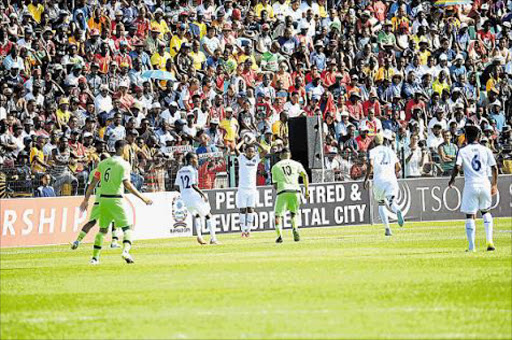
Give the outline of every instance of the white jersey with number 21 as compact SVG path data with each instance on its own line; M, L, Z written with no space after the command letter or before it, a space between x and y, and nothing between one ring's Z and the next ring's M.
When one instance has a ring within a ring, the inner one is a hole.
M397 179L395 169L395 164L399 161L394 151L389 147L382 145L380 145L370 150L369 155L369 159L373 161L373 178L374 184L378 185L384 183L397 183Z
M490 186L488 175L490 167L496 166L496 162L490 149L477 143L473 143L461 148L458 153L456 160L456 165L461 166L464 172L465 182L466 185L477 186Z

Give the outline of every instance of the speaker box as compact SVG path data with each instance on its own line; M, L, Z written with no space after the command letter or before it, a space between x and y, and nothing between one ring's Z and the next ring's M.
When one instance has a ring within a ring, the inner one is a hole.
M322 137L320 132L321 124L321 120L317 117L298 117L294 118L290 118L288 122L289 130L289 138L290 150L292 155L292 159L301 162L306 169L322 169L323 160L321 156L322 146L323 148Z

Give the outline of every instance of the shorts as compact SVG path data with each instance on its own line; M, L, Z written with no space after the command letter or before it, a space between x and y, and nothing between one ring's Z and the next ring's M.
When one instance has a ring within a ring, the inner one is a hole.
M95 201L92 209L90 214L89 221L89 222L94 221L98 221L100 216L100 211L99 202L97 201Z
M465 185L463 192L461 208L461 212L468 214L476 214L478 211L487 210L491 207L492 203L491 189L490 185L486 185L472 186Z
M112 221L116 227L120 227L122 228L131 226L131 221L128 214L129 211L128 206L124 198L104 198L100 197L99 202L100 213L99 222L99 228L108 228Z
M240 189L237 191L236 198L236 204L237 208L241 209L248 208L253 208L255 207L258 200L258 191L254 189Z
M289 211L294 214L297 214L299 209L300 204L299 193L295 192L283 192L278 194L276 200L274 211L276 217L281 217L285 215L287 211Z
M384 202L388 201L390 204L389 199L392 197L397 197L399 192L398 182L376 183L374 181L373 190L373 194L376 201L380 202Z
M211 208L209 202L205 202L199 194L192 194L194 195L190 195L182 196L182 199L187 209L193 216L198 215L202 217L204 217L210 214L211 210Z

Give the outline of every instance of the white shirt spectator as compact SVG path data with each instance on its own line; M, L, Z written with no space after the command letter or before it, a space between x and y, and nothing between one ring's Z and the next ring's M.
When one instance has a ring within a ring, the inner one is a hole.
M104 98L100 93L95 99L95 104L96 112L100 113L105 112L110 112L113 108L112 99L110 95L105 96Z

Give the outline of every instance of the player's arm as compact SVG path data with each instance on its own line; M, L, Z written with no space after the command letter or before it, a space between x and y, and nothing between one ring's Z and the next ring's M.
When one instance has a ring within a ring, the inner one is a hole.
M398 160L395 164L395 173L398 174L402 169L401 165L399 161Z
M194 190L202 197L205 202L208 202L208 196L199 188L197 184L192 184L191 186L193 190Z
M494 166L491 166L492 176L491 185L491 193L492 195L496 195L498 192L497 184L498 176L498 168L495 164Z
M268 151L257 141L254 142L254 143L259 149L260 150L261 150L260 154L264 157L268 154Z
M455 179L460 171L461 167L457 163L453 169L449 183L448 182L449 187L452 187L455 181Z
M126 190L127 190L134 195L144 202L147 205L151 205L153 204L152 200L142 195L133 185L130 181L129 179L124 179L123 182L123 184Z
M243 139L236 145L235 150L235 152L236 156L240 156L241 152L241 148L245 143L244 139Z
M309 179L307 174L305 170L303 168L300 173L300 175L302 178L305 189L305 198L308 199L309 199Z
M369 165L367 171L364 181L364 188L367 189L369 188L369 181L370 177L373 172L373 167L374 169L373 163L373 159L370 159L369 161Z
M80 210L82 211L86 211L87 210L88 202L96 187L100 180L100 173L98 172L97 171L92 180L87 187L87 188L84 199L81 204L80 206Z

